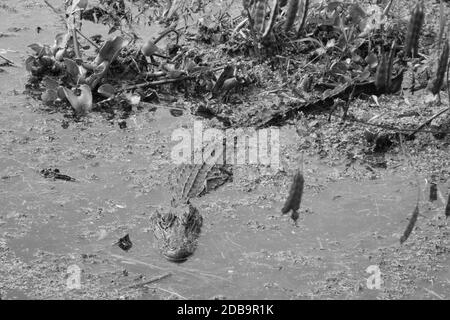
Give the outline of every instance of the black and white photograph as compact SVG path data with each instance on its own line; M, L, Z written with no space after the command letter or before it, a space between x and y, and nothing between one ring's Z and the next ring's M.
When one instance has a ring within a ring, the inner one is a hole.
M450 0L0 0L0 300L137 300L156 301L165 315L180 318L278 317L284 312L276 301L345 300L450 300L450 87L449 82Z

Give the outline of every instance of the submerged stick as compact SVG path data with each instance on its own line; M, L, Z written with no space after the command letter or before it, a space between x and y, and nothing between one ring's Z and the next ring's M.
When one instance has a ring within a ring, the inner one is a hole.
M16 66L16 64L11 60L7 58L0 54L0 58L4 59L8 64L10 64L14 66Z
M122 288L122 290L126 289L130 289L142 287L147 285L164 279L172 275L171 273L168 273L154 277L151 279L147 281L137 284L135 284Z
M412 162L410 156L406 152L404 148L403 141L402 137L400 135L400 144L402 152L403 155L408 158L408 166L411 166L412 170L414 171L417 182L417 199L416 206L410 219L406 229L400 239L400 244L403 244L408 238L412 231L414 227L420 212L419 211L419 204L421 192L420 185L420 183L417 172L413 166L412 167Z
M400 240L400 244L402 244L407 240L413 229L417 220L419 213L419 204L417 203L415 208L412 214L406 229L405 229L404 233L401 237Z

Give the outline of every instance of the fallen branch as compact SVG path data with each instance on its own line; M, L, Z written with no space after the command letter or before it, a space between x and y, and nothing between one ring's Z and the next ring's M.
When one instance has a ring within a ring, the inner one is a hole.
M56 14L62 16L62 13L52 5L46 0L43 0L46 5Z
M245 25L248 21L248 18L246 18L238 24L232 32L231 37L234 37Z
M62 20L63 24L65 24L66 23L64 14L62 13L52 5L46 0L44 0L44 3L57 15L58 15L61 20Z
M344 85L338 86L321 97L313 101L299 103L288 109L282 110L279 113L275 114L265 121L257 125L258 128L262 128L266 127L279 125L296 116L300 111L305 112L316 112L326 110L334 105L334 101L338 98L347 101L351 98L356 98L361 95L379 95L380 93L377 89L374 81L369 81L367 82L350 82ZM402 80L403 78L404 69L402 69L392 81L395 83Z
M418 133L422 129L430 123L435 119L437 118L446 112L450 110L450 107L448 107L443 109L436 114L429 118L410 134L410 138L411 137Z
M131 90L145 87L150 86L154 86L167 84L174 83L187 80L192 80L196 78L191 76L185 76L187 77L182 77L174 79L165 79L149 82L147 82L139 84L129 86L124 88L124 90Z
M88 38L83 34L82 34L80 30L76 29L75 29L77 33L92 45L98 50L100 49L100 46L99 46L93 42L93 41Z

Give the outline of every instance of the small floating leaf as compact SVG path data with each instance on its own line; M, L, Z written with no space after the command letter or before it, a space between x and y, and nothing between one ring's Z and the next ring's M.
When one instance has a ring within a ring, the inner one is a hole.
M107 98L109 98L115 95L115 89L112 85L108 84L102 84L97 90L98 93Z

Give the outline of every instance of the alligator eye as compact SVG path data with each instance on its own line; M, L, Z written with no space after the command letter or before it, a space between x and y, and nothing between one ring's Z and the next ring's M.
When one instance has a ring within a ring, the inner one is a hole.
M174 222L176 218L176 216L172 213L169 212L169 213L162 215L160 222L159 220L159 224L162 228L166 229L170 227L171 227Z

